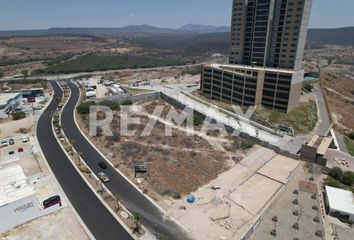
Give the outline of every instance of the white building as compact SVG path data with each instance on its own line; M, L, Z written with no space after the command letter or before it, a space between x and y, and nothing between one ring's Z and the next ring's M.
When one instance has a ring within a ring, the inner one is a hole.
M17 108L22 102L22 97L21 93L0 93L0 117L7 117L7 111Z
M34 190L32 186L28 182L26 177L20 165L19 164L11 166L4 168L0 168L0 232L6 231L16 226L27 222L42 215L39 203Z
M340 189L327 186L326 187L326 205L329 209L329 214L334 216L341 217L342 217L349 220L347 221L354 223L354 194L351 192Z

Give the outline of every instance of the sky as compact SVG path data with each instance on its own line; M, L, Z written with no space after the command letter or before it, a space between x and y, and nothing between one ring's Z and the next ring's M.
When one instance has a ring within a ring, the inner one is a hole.
M231 8L232 0L0 0L0 30L40 29L54 27L119 27L129 25L135 25L146 24L159 27L176 28L188 23L199 24L205 24L217 26L229 26L231 21ZM354 26L354 0L313 0L313 6L310 27L315 28L328 28L337 27Z

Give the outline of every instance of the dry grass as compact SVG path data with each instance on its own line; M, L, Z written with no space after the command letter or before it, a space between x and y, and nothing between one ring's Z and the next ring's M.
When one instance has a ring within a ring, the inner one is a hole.
M140 135L149 119L145 116L139 115L142 124L128 126L130 130L137 130L137 133L131 137L120 136L118 131L120 123L120 119L116 116L111 126L115 133L115 137L108 137L100 136L91 138L95 145L99 147L112 162L114 166L123 171L125 175L134 180L134 165L142 163L146 164L148 168L148 173L144 176L144 180L140 187L152 197L159 200L162 197L172 197L177 198L194 191L214 179L220 174L230 168L230 161L236 164L246 154L245 150L241 150L241 143L238 139L230 138L230 143L222 143L226 151L216 150L203 138L195 135L190 137L183 131L175 129L171 138L164 135L165 125L159 121L150 136L142 137ZM139 105L150 113L156 105L166 105L163 116L171 106L159 100ZM87 120L82 118L83 125L87 132ZM131 117L139 116L136 114Z

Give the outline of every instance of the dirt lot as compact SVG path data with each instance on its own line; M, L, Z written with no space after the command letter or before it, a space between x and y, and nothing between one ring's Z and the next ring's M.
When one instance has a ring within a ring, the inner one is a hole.
M321 78L322 86L328 102L333 122L335 123L335 129L340 132L343 133L354 130L354 118L352 117L354 108L354 52L354 48L349 46L323 46L323 48L310 50L306 50L305 63L305 69L308 71L313 71L318 72L318 66L321 70Z
M223 172L229 169L242 159L251 149L247 150L243 150L241 146L241 140L236 138L220 137L215 137L213 132L209 136L197 131L198 127L192 136L188 136L185 127L177 127L173 124L173 137L165 136L165 125L172 125L164 120L168 111L171 106L161 100L139 104L132 107L132 117L140 117L141 124L130 125L128 130L138 130L136 134L132 137L120 136L119 131L120 118L116 115L111 127L114 131L115 137L108 137L100 136L91 138L95 145L99 147L104 154L110 159L112 163L150 195L159 201L163 197L170 197L179 198L184 195L188 194L214 179ZM144 137L140 136L155 106L159 105L164 106L164 109L151 135ZM148 173L143 176L144 179L140 185L134 178L133 172L134 164L143 163L148 166ZM83 122L84 130L87 132L88 121L81 119Z
M333 120L336 124L336 129L342 132L345 131L354 131L354 119L352 115L354 108L354 79L349 79L334 72L330 71L326 69L327 70L322 71L322 79L325 92Z
M76 219L72 213L69 207L66 207L57 212L34 220L18 227L0 235L0 239L5 240L26 240L35 239L40 240L53 239L62 240L69 239L75 236L75 239L82 240L88 240L88 237L82 228L78 227L78 223Z
M222 174L208 184L202 187L193 193L196 198L196 202L192 204L187 203L186 199L163 201L159 203L182 225L189 230L194 239L208 240L223 239L241 239L250 228L268 208L276 198L280 192L290 180L290 176L301 162L281 156L271 150L264 148L260 148L251 153L238 164L228 171ZM283 179L284 183L278 182L277 179ZM269 166L273 168L269 172Z

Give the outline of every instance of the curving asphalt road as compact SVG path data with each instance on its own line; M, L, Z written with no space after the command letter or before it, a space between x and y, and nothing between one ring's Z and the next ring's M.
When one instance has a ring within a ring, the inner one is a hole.
M51 168L74 208L93 235L97 240L108 239L130 240L132 238L120 224L116 220L100 201L73 167L71 163L59 145L54 135L52 128L51 117L55 111L59 103L54 97L52 101L39 119L37 130L37 135L39 142L41 148ZM56 97L62 98L62 91L56 82L50 81Z
M156 230L159 236L168 236L174 239L186 240L188 238L184 231L177 225L173 222L165 219L163 215L158 208L149 201L108 163L108 168L103 171L110 177L110 181L106 185L111 192L120 198L125 207L133 213L140 213L142 216L142 224L149 229L153 234ZM98 165L99 162L107 162L95 149L80 132L76 125L74 118L74 114L75 108L80 96L80 90L75 84L68 80L67 83L72 93L71 97L62 112L61 124L68 138L73 141L73 146L77 151L82 153L82 158L96 174L102 171Z

